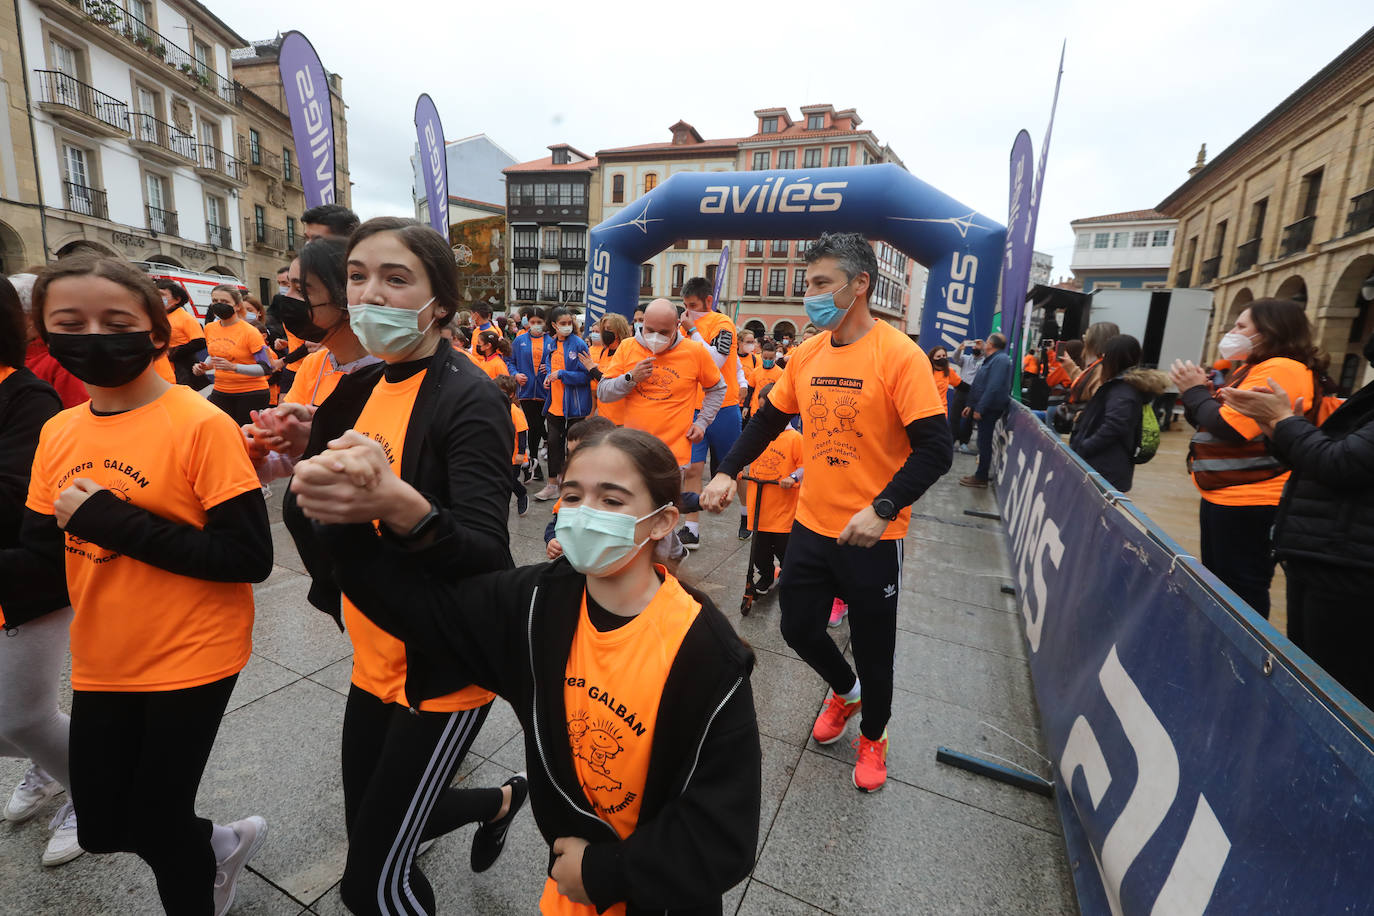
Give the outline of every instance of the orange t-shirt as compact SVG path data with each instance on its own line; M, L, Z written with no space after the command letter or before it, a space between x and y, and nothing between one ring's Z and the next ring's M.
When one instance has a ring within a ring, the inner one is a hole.
M511 404L511 415L515 428L514 453L513 451L512 465L523 465L527 459L527 453L520 451L519 438L520 433L528 431L529 425L523 410L514 404Z
M871 504L911 453L905 426L918 419L946 414L946 405L939 396L928 357L903 332L879 321L861 339L843 347L833 345L831 333L825 330L792 351L782 377L776 382L770 396L771 404L788 414L802 414L806 492L798 507L797 521L819 534L837 538L854 514ZM905 537L911 509L905 506L881 537L885 540Z
M74 618L71 628L72 684L75 689L97 691L164 691L203 685L236 674L249 659L255 602L250 584L207 581L175 574L67 533L65 567ZM207 510L260 486L235 424L219 409L186 386L173 386L151 404L113 416L96 416L87 404L62 411L44 426L35 457L26 506L33 511L53 516L55 500L77 477L86 477L111 490L115 496L170 521L204 528Z
M761 368L761 358L757 350L757 344L755 344L757 351L747 354L738 356L739 361L746 374L747 380L753 372Z
M625 839L636 829L650 762L657 716L666 679L687 632L702 608L662 566L654 567L664 582L644 610L632 620L609 632L599 632L589 620L585 592L565 671L565 706L568 717L568 738L574 759L573 764L585 798L591 809ZM539 905L542 916L596 916L595 907L576 904L559 894L555 881L547 879ZM603 916L623 916L626 908L622 901L606 910Z
M604 403L595 398L598 382L593 379L592 390L597 414L605 417L618 425L623 425L624 401ZM601 344L591 346L591 352L596 364L602 372L603 377L609 377L609 370L616 352Z
M499 376L510 374L506 364L499 354L493 354L485 358L474 353L472 357L474 362L493 380Z
M283 328L288 345L287 349L284 353L276 355L284 356L294 351L303 346L304 342L293 334ZM291 371L299 371L299 368L311 354L307 353L307 355L299 358L294 362L286 363L284 368Z
M1053 361L1046 379L1046 384L1052 389L1058 387L1066 388L1070 386L1071 382L1067 372L1057 359Z
M654 358L654 371L623 398L623 425L645 431L657 437L671 448L680 466L690 465L691 444L685 438L692 421L699 389L713 387L722 377L705 347L691 339L679 338L676 345L656 356L635 339L623 341L605 374L608 378L626 374L643 359Z
M204 330L198 321L182 308L178 307L169 311L167 315L171 329L169 346L178 347L197 339L203 339L205 335Z
M325 401L338 385L340 379L346 374L335 366L326 347L321 347L301 360L290 390L281 398L283 402L317 406Z
M709 352L718 352L717 346L728 346L728 354L724 363L719 369L727 385L722 407L736 406L740 405L738 378L740 363L736 350L737 334L734 323L726 316L718 312L709 312L695 322L695 328L700 334ZM704 392L698 392L697 405L699 410L704 398Z
M153 365L158 375L166 381L172 384L176 384L175 372L171 364L168 356L165 350L154 360Z
M748 379L752 393L750 408L751 412L756 411L760 408L762 399L761 394L763 388L780 378L784 370L775 363L772 367L764 368L761 361L759 367L749 374Z
M940 402L945 403L948 391L952 387L956 387L962 383L962 379L957 370L950 366L945 372L938 369L933 369L933 374Z
M404 643L373 623L345 595L342 601L343 613L348 633L354 647L352 683L386 702L409 706L404 691L406 672L406 655ZM380 443L385 453L392 471L399 477L406 434L414 404L428 371L421 371L407 379L394 383L381 379L375 387L353 428ZM449 712L480 707L494 698L494 694L475 686L470 686L451 694L423 701L419 708L423 711Z
M549 387L549 395L547 413L552 416L564 417L564 410L563 383L555 377L555 373L562 371L566 366L562 339L555 339L549 357L549 376L552 380Z
M537 336L530 335L530 343L531 363L534 369L534 373L529 377L533 380L541 368L546 344L546 335L542 334Z
M205 328L208 356L213 357L222 357L237 365L248 365L256 362L255 356L266 346L262 333L245 321L241 319L227 328L218 321L212 321ZM268 379L264 376L252 376L216 370L214 378L214 390L226 393L241 393L268 390Z
M1299 397L1303 398L1305 407L1310 407L1313 396L1313 377L1310 369L1298 361L1281 357L1266 360L1252 366L1238 387L1242 390L1268 391L1268 380L1272 379L1287 392L1291 405ZM1277 506L1290 473L1286 472L1279 476L1259 482L1211 490L1198 489L1203 499L1216 505L1231 506ZM1248 439L1261 435L1260 427L1255 421L1227 406L1222 406L1220 410L1221 418L1238 433Z
M795 484L789 488L765 485L761 486L763 505L755 524L756 499L761 485L746 480L747 518L752 530L771 533L789 533L796 516L800 484ZM803 464L803 446L801 434L789 426L770 443L762 454L752 462L747 471L748 475L760 480L780 480L792 474Z

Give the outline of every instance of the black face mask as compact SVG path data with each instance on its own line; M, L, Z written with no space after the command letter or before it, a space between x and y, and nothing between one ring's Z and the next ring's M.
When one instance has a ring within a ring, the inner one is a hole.
M286 330L299 339L313 343L320 343L333 328L322 328L314 323L312 310L307 302L281 293L274 297L270 308L278 316Z
M607 347L611 346L615 341L615 335L613 331L603 330L600 334L603 345Z
M934 366L939 369L944 369L948 367L948 358L939 358L932 361Z
M83 382L102 388L117 388L134 380L146 369L157 353L157 348L148 331L136 331L126 333L104 334L49 334L48 351L64 369Z
M212 303L210 307L210 313L215 319L226 320L235 314L235 309L233 305L228 303Z

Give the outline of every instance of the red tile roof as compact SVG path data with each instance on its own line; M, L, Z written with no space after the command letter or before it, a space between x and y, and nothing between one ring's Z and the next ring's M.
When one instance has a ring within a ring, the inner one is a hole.
M822 138L865 135L872 137L874 132L864 129L856 130L852 129L830 128L819 130L807 130L803 125L798 125L783 131L769 133L757 133L748 137L742 138L742 142L752 142L771 139Z
M1071 221L1071 225L1076 225L1096 223L1112 223L1119 222L1168 220L1170 217L1154 209L1142 209L1144 210L1129 211L1086 218Z
M514 165L503 169L503 173L522 172L573 172L594 170L598 165L598 160L594 157L588 160L570 162L563 164L554 165L552 155L539 159Z
M734 151L742 138L719 139L705 140L700 143L684 144L675 144L670 141L636 145L598 150L597 156L645 152L662 150L707 151L716 149Z

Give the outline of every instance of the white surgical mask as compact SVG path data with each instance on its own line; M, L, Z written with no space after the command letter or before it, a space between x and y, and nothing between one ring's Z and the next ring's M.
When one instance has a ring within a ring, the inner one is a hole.
M584 506L564 507L559 511L555 529L558 540L568 561L578 572L593 576L604 576L620 571L650 538L635 542L636 525L666 509L665 505L641 517Z
M422 330L418 325L418 315L433 303L435 297L431 297L421 309L417 311L396 307L364 303L349 307L349 323L365 350L375 357L384 358L402 359L418 346L434 322L436 316L432 315L429 323Z
M660 353L667 349L672 342L672 338L667 335L654 332L644 332L640 334L641 341L647 349L656 354Z
M1229 360L1242 360L1249 356L1253 348L1253 338L1238 331L1232 330L1224 335L1219 342L1218 350L1222 358Z

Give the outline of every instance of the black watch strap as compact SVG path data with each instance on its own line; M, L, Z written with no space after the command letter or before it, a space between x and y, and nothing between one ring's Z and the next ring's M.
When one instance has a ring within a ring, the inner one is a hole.
M429 511L407 532L398 535L399 540L410 541L419 539L429 533L437 524L439 517L439 509L431 499Z
M899 511L892 500L883 497L879 497L873 500L872 506L876 514L881 518L888 521L894 520L899 516Z

